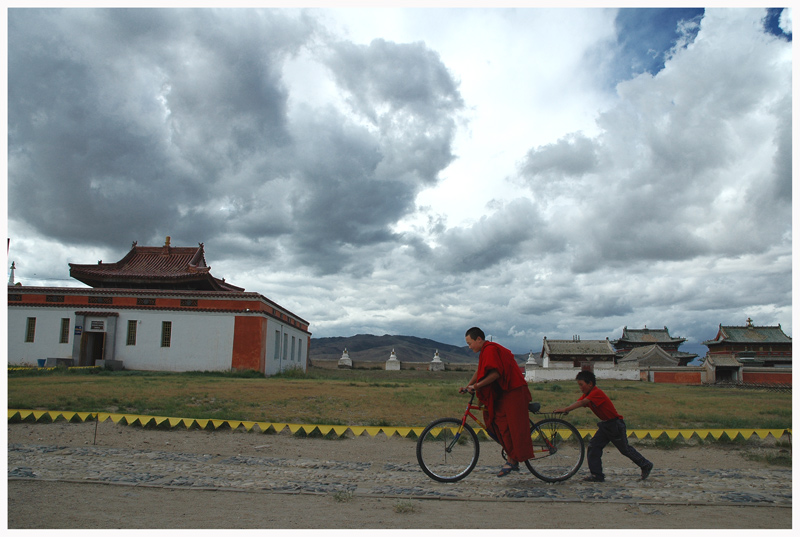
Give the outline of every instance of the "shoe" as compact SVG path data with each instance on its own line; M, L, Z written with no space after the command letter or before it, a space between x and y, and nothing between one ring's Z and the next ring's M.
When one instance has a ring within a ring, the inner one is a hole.
M519 471L519 463L512 464L507 462L502 467L497 475L498 477L502 477L508 474L513 471Z
M590 474L590 475L583 478L582 481L587 482L604 482L604 476L597 475L593 474Z
M641 480L643 480L647 479L651 472L654 466L652 462L650 462L642 468L641 476Z

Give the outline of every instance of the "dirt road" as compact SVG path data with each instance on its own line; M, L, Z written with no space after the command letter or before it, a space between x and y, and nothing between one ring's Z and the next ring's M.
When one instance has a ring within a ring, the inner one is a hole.
M522 471L500 479L494 475L502 460L495 446L484 442L478 468L459 484L437 484L422 473L416 463L413 440L382 435L330 440L238 431L159 430L113 424L109 421L99 424L95 441L95 423L8 424L8 528L268 528L272 529L421 528L664 528L791 528L791 470L745 459L745 448L706 446L663 450L638 446L656 466L649 480L639 481L637 468L611 448L604 455L607 482L598 485L579 481L586 470L564 484L547 484Z

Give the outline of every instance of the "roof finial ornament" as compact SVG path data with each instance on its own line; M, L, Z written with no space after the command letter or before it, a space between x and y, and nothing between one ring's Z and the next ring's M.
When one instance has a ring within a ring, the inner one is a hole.
M166 236L165 244L166 245L164 246L168 248L170 245L170 240L171 240L170 236Z
M134 240L133 242L132 240L132 246L130 247L135 248L137 246L138 242L139 241Z
M753 327L752 320L750 317L748 317L746 326L751 328Z

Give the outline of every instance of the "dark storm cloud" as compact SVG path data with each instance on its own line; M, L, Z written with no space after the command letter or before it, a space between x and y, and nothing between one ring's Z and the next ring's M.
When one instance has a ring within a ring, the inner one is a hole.
M118 247L134 239L146 244L170 234L176 242L217 244L216 254L298 262L324 274L355 267L368 274L370 263L359 262L359 247L371 247L396 239L390 228L414 208L414 198L422 187L436 183L439 172L453 160L454 115L463 105L457 85L438 57L422 44L400 45L380 39L365 47L339 41L320 47L326 38L309 16L276 10L25 10L13 10L9 17L9 196L13 217L38 232L65 241ZM289 90L283 77L284 62L304 49L331 69L345 99L352 107L349 114L325 105L300 107L290 116Z
M554 143L529 151L524 162L521 172L525 175L540 177L547 181L558 181L572 177L579 177L596 170L597 163L596 149L592 140L580 133L573 133Z
M297 189L290 199L297 233L287 246L299 262L324 275L341 271L368 274L376 257L358 249L384 244L388 249L399 237L390 229L397 221L414 210L416 194L425 186L436 182L439 174L454 158L451 147L455 133L454 115L463 105L456 86L437 55L429 52L421 45L398 45L379 40L367 46L338 43L329 51L325 61L344 91L345 98L351 105L352 118L335 109L304 109L297 117L295 140L296 169L292 170Z
M464 106L456 84L437 53L426 48L423 43L398 44L375 38L367 47L346 42L336 43L327 63L331 68L340 84L349 91L353 108L377 125L396 118L395 113L406 110L411 117L437 118L450 126L449 113ZM389 106L389 114L383 113L379 108Z
M190 10L11 10L9 18L9 198L15 216L41 232L64 240L113 245L135 238L146 240L177 227L190 227L184 219L193 218L199 229L221 224L216 216L200 208L236 184L231 178L261 148L277 148L288 141L285 123L286 92L280 81L280 58L296 50L313 30L307 22L290 20L273 13L251 19L234 12L215 13ZM257 166L250 173L269 179L268 170ZM221 26L237 29L233 32L222 31Z
M560 247L558 240L538 214L536 206L527 198L520 198L505 205L492 204L493 213L487 216L483 216L471 226L451 228L444 232L435 235L436 246L431 246L417 240L412 243L416 258L443 273L460 273L477 272L497 266L513 263L558 251Z

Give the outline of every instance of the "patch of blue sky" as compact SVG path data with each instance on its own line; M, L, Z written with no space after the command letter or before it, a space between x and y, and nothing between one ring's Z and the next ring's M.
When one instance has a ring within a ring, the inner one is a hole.
M611 74L615 83L632 78L646 72L654 76L662 70L671 52L676 46L684 47L693 42L699 30L701 21L705 10L692 8L627 8L619 10L615 22L617 38L616 51Z

